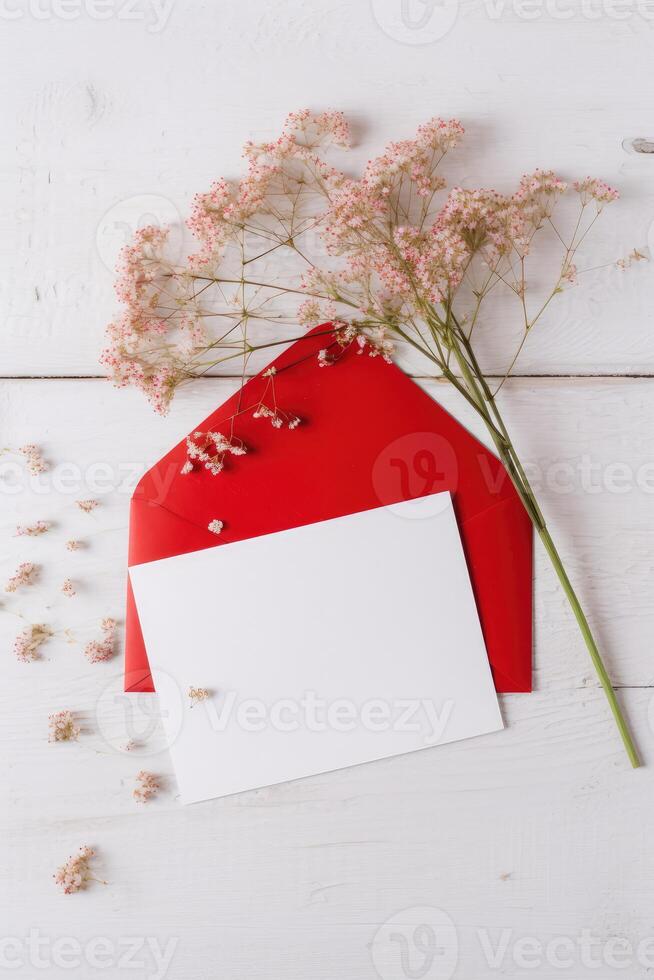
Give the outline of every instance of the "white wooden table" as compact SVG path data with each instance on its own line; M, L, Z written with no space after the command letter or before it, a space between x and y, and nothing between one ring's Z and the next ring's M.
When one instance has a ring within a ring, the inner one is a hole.
M461 116L469 132L460 164L467 183L509 188L524 170L550 165L568 175L598 174L621 188L624 199L607 213L594 246L598 265L654 241L654 158L625 153L623 139L652 135L651 50L654 21L637 3L544 6L446 0L435 7L389 0L358 3L245 0L232 5L172 0L172 6L109 4L15 0L0 12L3 101L0 259L3 327L0 357L0 446L40 443L52 468L31 486L7 455L2 458L2 574L29 556L44 564L39 586L2 601L2 829L0 967L17 977L72 976L329 980L513 977L646 977L654 970L652 899L654 536L654 267L646 262L624 274L609 269L563 299L531 339L502 403L522 455L534 467L542 504L597 634L647 765L630 771L569 610L541 549L536 548L536 692L504 697L505 733L197 806L180 807L167 755L152 738L145 758L117 752L127 716L119 693L121 660L90 666L81 653L104 615L122 616L129 494L138 475L234 389L230 379L207 378L180 396L163 421L132 391L114 391L101 377L97 361L104 326L114 310L111 267L117 247L142 217L175 218L214 175L236 175L243 141L275 135L287 110L305 105L340 107L352 113L360 141L352 165L433 114ZM49 875L83 842L97 847L99 883L82 895L63 897ZM10 652L19 614L70 631L49 643L44 663L19 665ZM85 731L78 744L48 745L47 714L62 707L82 713ZM142 765L167 776L159 799L139 809L131 798L134 774ZM486 335L485 364L500 373L511 345L511 330L498 323ZM13 537L15 524L38 518L55 521L55 529L38 540ZM447 387L430 382L430 391L477 432L476 423ZM102 506L88 517L73 505L79 497L98 497ZM64 577L74 578L80 594L71 601L57 591ZM64 550L69 537L87 543L76 555Z

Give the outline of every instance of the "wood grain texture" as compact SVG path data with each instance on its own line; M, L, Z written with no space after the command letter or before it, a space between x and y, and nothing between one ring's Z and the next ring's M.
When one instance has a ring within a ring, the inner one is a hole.
M653 23L632 9L630 17L586 16L571 3L572 16L555 16L553 3L529 20L516 14L518 0L462 2L451 30L433 43L401 43L390 15L401 10L400 0L380 0L348 6L325 0L304 7L296 0L281 0L273 10L261 0L248 0L235 6L174 0L163 30L152 30L152 18L97 20L85 14L73 20L21 18L7 24L0 45L11 95L0 140L4 158L0 207L6 227L2 241L4 309L2 375L97 375L103 331L116 309L111 277L117 251L140 222L183 220L192 196L218 175L239 175L243 142L276 136L287 111L302 104L339 106L351 113L358 144L342 164L354 172L390 139L409 135L419 122L435 114L461 116L468 130L467 140L448 166L452 179L467 186L514 187L521 174L538 166L558 168L566 177L598 174L621 188L623 200L607 212L579 268L599 267L653 242L654 172L651 158L626 154L621 141L642 134L649 121L649 55ZM530 339L518 366L523 373L653 373L651 336L654 278L648 265L623 274L608 269L586 275L583 287L563 295ZM516 347L517 327L500 309L489 320L482 345L485 366L501 375ZM419 22L421 3L413 0L413 17ZM153 0L143 0L143 14L151 13ZM430 38L415 30L412 40Z
M3 911L9 935L23 937L36 922L50 936L77 936L84 945L93 937L134 935L178 940L168 977L214 977L216 965L233 977L270 977L271 956L276 976L373 978L369 948L381 923L402 909L427 906L445 910L457 927L460 975L485 974L484 941L496 944L504 929L513 929L503 974L520 977L518 937L578 937L586 927L606 940L615 935L641 940L650 928L647 918L651 770L629 771L571 616L542 551L536 553L536 694L502 698L508 729L496 736L183 809L157 726L144 749L128 755L118 750L128 736L129 707L121 696L121 658L91 667L81 653L103 615L121 616L125 579L127 505L130 489L143 470L233 390L234 382L209 378L182 394L165 421L149 414L137 393L114 390L103 381L6 381L0 384L4 443L17 446L37 432L53 468L29 486L9 455L4 460L3 495L4 573L27 554L44 565L41 583L22 596L7 596L1 621L7 652L19 622L13 613L48 619L60 633L44 650L44 663L21 666L6 653L2 670L3 830L6 844ZM596 630L647 761L653 720L651 529L653 380L565 380L528 379L507 384L503 398L507 419L539 486L543 506ZM47 879L53 865L86 839L99 846L99 873L111 883L64 902ZM76 710L86 730L78 745L47 744L47 713L65 707ZM165 775L165 788L157 801L139 810L131 797L135 772L143 766ZM11 538L14 523L38 516L56 522L50 533L38 539ZM476 423L449 387L431 383L429 391L476 432ZM102 503L92 515L80 514L73 501L93 495ZM69 600L56 590L67 574L79 585L79 597ZM62 548L69 536L85 541L85 549L72 555ZM544 961L534 976L559 976L561 971ZM155 963L144 951L142 977L155 975ZM153 719L142 703L135 724L144 727ZM104 975L122 976L115 963Z
M151 698L121 698L121 648L110 663L91 666L82 655L102 616L123 614L128 499L139 474L234 390L234 381L209 377L179 395L167 420L154 417L139 395L95 380L104 326L115 310L111 272L117 250L140 220L180 221L194 192L219 174L237 175L243 141L275 136L287 111L303 104L344 108L353 116L358 144L344 164L355 172L372 152L434 114L461 116L469 133L455 168L461 183L509 189L523 171L548 165L568 176L598 173L623 191L585 257L590 268L654 243L654 160L624 152L623 139L651 135L651 16L637 3L558 4L449 0L433 9L415 0L361 3L244 0L237 5L181 0L159 7L147 0L136 10L116 0L103 20L87 0L72 14L18 0L0 10L3 100L0 185L0 448L39 442L52 468L31 482L12 452L0 456L0 575L29 557L43 566L38 586L1 600L0 803L0 968L20 977L215 979L390 980L535 976L539 980L652 976L654 957L636 946L652 940L652 785L654 406L651 263L627 271L600 268L563 296L531 338L502 397L504 412L615 680L647 765L636 773L629 770L571 615L541 548L535 559L536 693L502 698L507 729L493 736L182 809ZM98 883L82 896L62 897L49 879L56 866L85 841L98 847ZM479 337L484 366L501 375L519 335L507 311L497 308ZM58 632L38 664L18 665L10 649L23 618L51 623ZM459 944L454 973L447 971L448 933L436 932L444 957L429 970L417 925L443 924L434 909L449 915ZM52 956L52 941L68 936L82 944L103 936L113 944L103 968L84 959L75 967ZM76 710L85 730L78 744L47 744L47 714L63 707ZM139 809L130 795L140 767L161 773L165 785L157 801ZM427 390L483 439L476 420L448 386L431 381ZM175 946L166 971L145 944L126 962L127 936ZM42 518L55 524L42 539L15 538L15 525ZM634 945L627 968L619 971L610 952L620 938ZM49 940L40 968L26 945L31 929ZM131 726L148 733L146 749L120 752ZM526 967L520 940L541 943L541 958ZM102 506L87 516L74 506L83 497L98 497ZM425 365L401 351L401 364L413 374L425 374ZM80 594L69 600L58 589L71 576ZM586 932L593 936L592 967L581 955ZM567 943L573 950L571 965L556 963ZM70 537L86 545L73 555L64 549ZM389 920L395 940L377 930Z

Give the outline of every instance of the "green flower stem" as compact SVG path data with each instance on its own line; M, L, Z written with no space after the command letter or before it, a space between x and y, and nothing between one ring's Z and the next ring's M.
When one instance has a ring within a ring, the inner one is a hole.
M511 440L496 403L465 336L457 331L457 337L450 344L461 370L470 399L485 423L500 457L528 513L555 570L574 615L605 694L632 767L637 769L641 764L640 759L598 648L583 610L552 539L537 501Z
M538 532L567 597L605 694L631 764L633 768L638 768L641 764L638 753L619 705L615 693L581 605L572 586L547 528L541 528Z

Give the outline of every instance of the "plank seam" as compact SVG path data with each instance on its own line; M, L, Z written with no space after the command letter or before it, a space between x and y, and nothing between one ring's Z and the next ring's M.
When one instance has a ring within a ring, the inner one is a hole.
M654 380L654 372L650 373L620 373L566 374L549 373L545 374L513 374L507 381L525 380ZM103 375L69 375L46 374L42 375L0 375L0 381L15 381L78 380L82 381L99 380L109 380ZM238 380L243 377L250 378L257 375L237 373L239 374L209 375L198 376L194 381ZM409 374L410 378L417 380L446 383L446 379L432 375ZM489 374L485 376L491 380L501 380L504 376L500 374Z

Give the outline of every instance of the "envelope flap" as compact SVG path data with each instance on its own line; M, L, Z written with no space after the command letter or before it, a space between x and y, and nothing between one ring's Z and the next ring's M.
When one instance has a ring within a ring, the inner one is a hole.
M268 420L252 416L265 394L268 380L258 374L197 427L198 431L217 430L229 435L233 418L235 433L249 449L246 457L226 457L226 469L216 477L201 467L184 477L180 472L186 458L185 440L179 443L143 477L133 497L154 501L201 527L217 517L226 523L221 541L235 540L446 490L456 493L457 515L461 521L516 493L499 459L395 365L347 350L335 366L320 369L316 354L326 343L324 325L285 351L275 362L275 396L279 407L303 419L296 430L273 428Z

